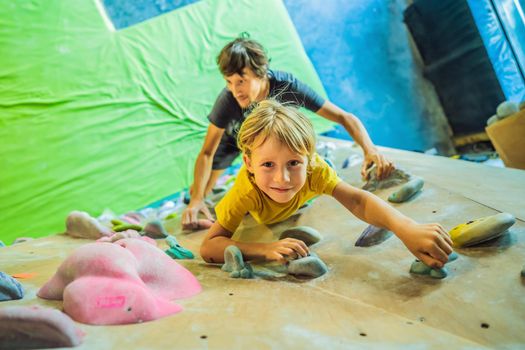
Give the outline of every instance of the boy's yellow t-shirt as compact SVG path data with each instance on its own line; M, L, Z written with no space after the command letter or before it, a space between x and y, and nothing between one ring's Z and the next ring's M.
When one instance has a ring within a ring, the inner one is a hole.
M233 233L240 224L245 214L249 212L258 223L270 224L282 221L286 219L296 212L305 202L320 194L326 194L331 195L336 185L341 181L334 170L316 153L312 158L312 163L311 170L307 175L306 182L299 192L287 203L279 203L274 201L260 189L259 189L243 164L240 170L233 186L218 204L215 208L218 223L224 228Z

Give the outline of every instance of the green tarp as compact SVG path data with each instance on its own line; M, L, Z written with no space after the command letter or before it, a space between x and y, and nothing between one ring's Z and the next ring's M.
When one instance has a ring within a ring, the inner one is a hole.
M201 1L121 31L110 31L94 0L19 0L0 2L0 239L7 243L20 236L41 236L64 231L64 220L71 210L84 210L96 217L107 207L118 213L136 209L188 186L192 179L193 163L202 144L208 122L206 117L224 82L216 67L215 58L221 47L242 32L247 32L267 48L273 69L288 70L323 94L324 90L303 49L297 34L282 2L278 0L229 0ZM317 117L314 121L317 131L324 131L331 124Z

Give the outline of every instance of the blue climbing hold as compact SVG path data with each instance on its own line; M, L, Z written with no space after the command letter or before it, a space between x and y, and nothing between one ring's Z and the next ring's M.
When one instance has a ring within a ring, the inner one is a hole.
M0 301L4 301L22 299L24 295L24 291L21 284L15 279L9 275L5 273L0 271Z

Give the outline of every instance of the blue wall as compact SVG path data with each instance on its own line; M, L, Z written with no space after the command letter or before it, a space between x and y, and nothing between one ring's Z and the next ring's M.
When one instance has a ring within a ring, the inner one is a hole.
M402 12L406 6L406 1L396 0L283 0L307 51L327 91L330 100L344 109L357 115L364 123L376 144L410 150L424 150L434 147L444 153L451 148L447 124L431 86L422 78L410 48L408 33L402 21ZM197 0L146 0L142 1L104 0L109 15L117 28L122 28L191 3ZM332 135L344 138L348 136L343 130Z
M405 1L385 0L350 1L346 0L284 0L290 15L295 24L307 52L318 72L331 100L341 107L357 115L365 124L375 143L381 145L411 150L426 150L438 143L448 143L445 120L436 106L431 110L430 105L438 103L431 88L423 79L410 49L408 33L402 19L402 13L406 6Z

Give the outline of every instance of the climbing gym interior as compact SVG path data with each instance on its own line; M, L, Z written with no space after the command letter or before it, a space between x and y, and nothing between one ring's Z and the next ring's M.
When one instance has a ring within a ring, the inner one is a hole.
M384 348L517 349L525 345L525 0L19 0L0 3L0 349L76 348L81 349L314 349Z

